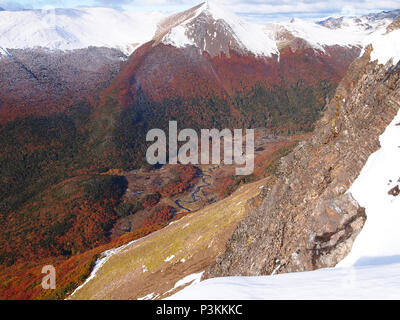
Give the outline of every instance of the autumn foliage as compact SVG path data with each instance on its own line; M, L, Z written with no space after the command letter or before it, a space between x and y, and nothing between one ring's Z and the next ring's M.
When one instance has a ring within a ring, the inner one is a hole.
M177 174L176 180L172 182L161 188L160 193L163 196L168 198L182 193L192 187L198 180L198 172L195 166L188 165L186 166L178 166L176 170L176 176Z

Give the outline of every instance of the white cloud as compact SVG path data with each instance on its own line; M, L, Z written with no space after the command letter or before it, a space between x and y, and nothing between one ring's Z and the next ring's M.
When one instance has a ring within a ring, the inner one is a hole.
M211 0L220 4L229 6L230 9L248 19L256 17L259 19L263 16L269 19L276 17L303 17L307 16L314 17L325 17L331 15L358 15L385 10L400 9L400 0L378 0L374 1L364 0L338 0L334 1L328 0L235 0ZM133 9L139 6L143 8L156 9L163 11L185 10L200 3L204 0L119 0L115 1L103 0L95 0L99 3L104 4L108 2L119 3L122 8L126 8Z
M6 10L19 10L25 7L21 4L17 2L4 1L0 1L0 8L2 8Z
M278 18L301 17L323 17L335 15L357 15L384 10L400 9L400 0L337 0L333 1L329 0L212 0L212 1L229 6L230 10L235 12L250 20L270 20ZM124 10L156 10L167 12L185 10L202 2L204 0L86 0L82 1L74 0L18 0L14 1L0 0L0 6L5 8L16 7L23 5L26 7L42 7L49 5L60 7L93 6L104 6Z

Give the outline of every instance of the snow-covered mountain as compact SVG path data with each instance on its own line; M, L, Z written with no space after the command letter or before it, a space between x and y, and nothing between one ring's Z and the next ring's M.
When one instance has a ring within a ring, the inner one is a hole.
M280 48L295 38L303 39L305 41L313 48L324 51L324 47L337 45L344 46L361 46L364 38L369 34L365 31L356 29L346 30L339 29L335 30L330 29L312 22L296 18L286 22L274 23L266 26L264 30L267 33L272 34L274 39L278 44Z
M162 22L159 27L155 39L165 44L169 44L178 47L184 47L188 45L194 46L213 55L217 55L221 52L229 53L229 49L234 49L239 52L250 52L258 56L269 56L278 54L278 50L275 41L266 34L260 26L245 22L232 12L213 3L207 2L182 13L172 16Z
M386 32L386 28L400 15L400 10L397 10L389 12L369 15L358 18L348 18L330 19L316 23L295 18L285 22L273 23L266 26L264 32L271 34L280 47L295 37L304 40L315 49L324 50L324 46L332 46L336 45L345 46L358 46L362 47L371 42L371 36L384 33Z
M265 26L249 23L244 21L228 9L211 2L206 2L186 11L167 16L158 12L146 12L122 11L106 8L93 8L13 11L0 10L0 45L5 49L22 49L40 47L49 49L68 50L86 48L90 46L117 48L129 55L140 45L153 39L158 43L170 44L176 47L194 46L213 55L223 52L229 53L229 48L243 53L250 52L258 56L279 55L278 47L294 37L303 39L315 48L322 50L324 46L340 45L345 46L362 45L365 37L378 30L383 30L400 14L400 10L369 15L358 18L332 18L316 23L295 19L288 22L276 23Z
M117 48L129 55L138 45L150 40L154 35L157 23L166 16L157 12L123 12L107 8L85 8L79 9L32 10L14 11L0 11L0 47L12 49L22 49L40 47L51 49L68 50L86 48L91 46Z
M342 30L346 29L351 30L357 30L371 32L381 28L384 28L399 16L400 16L400 8L399 10L387 11L376 13L367 14L360 17L349 17L329 18L318 22L318 24L331 29L336 30Z

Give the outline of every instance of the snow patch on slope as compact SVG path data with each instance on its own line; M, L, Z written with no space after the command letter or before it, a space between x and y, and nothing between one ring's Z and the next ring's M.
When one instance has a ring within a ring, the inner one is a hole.
M201 278L204 273L204 270L203 272L192 274L187 276L180 280L175 283L173 290L186 285L188 284L193 285L199 283L200 283Z
M85 48L92 46L118 48L128 55L139 45L150 40L154 34L157 24L165 16L157 12L123 12L107 8L84 8L79 9L32 10L16 11L0 11L0 42L4 48L15 49L21 49L41 47L53 50L71 50Z
M276 45L275 41L266 36L261 27L258 25L246 22L230 11L225 8L220 7L213 3L206 3L206 4L214 19L218 20L220 19L225 21L231 27L238 39L241 44L242 42L246 49L253 53L257 55L269 56L272 54L279 54Z
M91 272L90 276L86 279L84 283L75 289L71 295L70 294L69 298L71 297L82 288L89 282L96 277L98 272L102 267L112 256L125 250L129 247L131 246L141 239L139 239L130 242L122 246L105 251L101 254L101 257L97 260L93 269Z
M172 255L168 257L163 261L166 262L170 262L174 257L175 259L175 255Z
M180 25L171 29L169 33L164 37L163 42L165 44L173 45L174 46L178 48L186 47L187 46L194 45L194 42L188 38L186 34L185 35L186 30L184 26Z
M366 39L366 44L372 43L373 49L371 56L371 61L378 60L378 63L382 64L386 64L389 60L393 58L393 64L396 65L400 60L400 30L395 30L387 34L383 34L383 32L376 32Z
M139 300L151 300L155 298L155 293L153 293L155 292L151 293L143 297L136 299Z

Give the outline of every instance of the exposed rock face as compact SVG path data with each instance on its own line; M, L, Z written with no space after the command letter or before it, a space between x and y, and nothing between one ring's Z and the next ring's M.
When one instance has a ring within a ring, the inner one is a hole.
M356 237L363 227L366 217L365 212L347 191L359 174L370 155L380 147L379 137L398 112L400 101L400 74L399 65L392 67L379 65L375 62L370 62L370 46L363 57L352 64L348 73L339 86L334 97L328 105L323 117L317 124L314 133L310 139L300 144L293 153L282 159L279 177L273 187L264 191L262 204L253 210L240 224L227 244L227 251L206 274L208 278L221 276L244 275L267 275L273 273L295 272L334 266L348 254Z
M165 19L160 23L153 39L155 47L160 43L169 44L178 47L192 46L214 57L218 56L222 53L229 57L231 50L241 54L253 54L264 57L277 56L279 53L273 40L259 28L245 22L225 8L219 6L213 3L204 2L200 5L180 13L175 14Z
M391 189L388 193L388 194L393 196L396 197L400 195L400 188L398 184L397 186Z
M188 10L174 14L161 21L158 26L155 34L153 38L154 42L155 40L155 45L159 44L164 36L173 28L179 25L185 21L192 18L196 16L196 11L203 6L203 3L202 3Z
M400 17L398 18L390 24L387 28L387 33L389 33L395 30L396 30L400 29Z
M243 44L239 43L239 40L234 37L234 32L228 24L223 20L219 20L215 21L213 17L208 12L202 12L197 18L188 25L188 36L193 40L197 47L201 48L209 53L213 57L217 56L222 52L229 56L231 49L241 54L247 54L243 49Z

